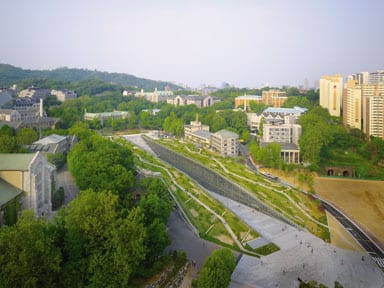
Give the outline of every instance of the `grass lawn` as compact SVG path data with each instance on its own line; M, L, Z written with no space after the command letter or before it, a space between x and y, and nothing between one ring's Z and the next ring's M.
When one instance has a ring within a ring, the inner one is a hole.
M301 226L307 228L307 230L326 241L330 240L329 232L327 228L320 226L304 213L301 211L303 210L313 218L326 225L326 216L323 210L319 207L319 203L296 191L285 187L278 183L272 182L259 175L247 169L244 164L244 160L240 157L234 158L223 158L203 149L196 148L193 144L180 141L167 139L166 141L162 140L162 143L166 142L166 146L179 153L187 157L195 160L210 168L221 175L232 180L252 193L259 199L269 206L282 214L289 219Z
M202 190L201 187L188 178L183 174L154 158L148 154L140 150L135 149L135 162L138 167L161 173L163 178L170 188L190 221L198 231L202 237L232 249L239 250L222 223L216 216L202 206L182 190L175 187L167 173L161 168L156 166L164 167L169 170L176 180L178 184L192 194L218 214L222 216L231 228L240 242L241 236L247 234L249 239L259 238L259 234L243 222L229 210L219 202L213 199ZM151 163L141 161L138 156Z

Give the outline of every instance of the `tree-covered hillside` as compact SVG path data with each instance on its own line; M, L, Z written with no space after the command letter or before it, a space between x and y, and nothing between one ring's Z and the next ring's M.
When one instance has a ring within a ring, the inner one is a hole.
M180 87L171 83L162 81L157 81L146 79L123 73L111 73L94 70L71 68L64 67L51 70L29 70L16 67L6 64L0 64L0 87L5 86L6 87L26 79L37 78L45 78L63 81L68 81L75 82L92 79L98 79L105 82L118 84L124 86L129 86L136 87L141 89L150 90L158 89L163 90L165 86L169 86L172 89L179 89Z

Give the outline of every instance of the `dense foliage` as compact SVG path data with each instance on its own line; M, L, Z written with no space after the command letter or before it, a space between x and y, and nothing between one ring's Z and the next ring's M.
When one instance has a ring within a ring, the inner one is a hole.
M105 190L110 191L119 196L120 200L124 203L129 200L130 196L129 192L135 185L133 157L132 152L119 144L103 138L95 133L80 128L78 132L75 126L72 130L76 136L80 137L80 141L72 150L68 155L68 168L75 179L78 186L81 190L88 189L92 189L95 191L101 191ZM91 134L84 136L83 134L88 132Z
M281 148L281 144L275 143L270 143L263 147L260 147L258 143L254 141L250 145L249 151L252 156L257 162L269 167L277 169L281 169L282 168L284 163L280 156Z
M69 155L68 164L82 191L65 207L60 209L52 223L44 219L37 219L29 212L25 212L20 218L16 225L0 229L0 287L130 287L133 279L139 277L150 277L161 268L163 249L171 243L167 233L166 224L173 206L165 185L160 179L154 178L143 179L137 189L142 192L142 196L136 204L132 199L131 192L135 191L134 165L131 151L119 144L103 138L82 125L76 125L69 131L79 137L80 141ZM55 209L62 200L62 190L54 195Z
M225 249L216 250L208 257L200 271L196 284L197 288L204 288L208 287L213 288L222 288L229 287L231 275L236 265L235 262L235 258L231 250L224 248Z
M7 125L3 125L0 129L0 153L17 153L26 152L26 149L23 148L23 145L31 144L39 139L39 135L38 135L37 131L31 128L22 128L17 131L11 127Z
M43 78L62 81L65 82L77 82L85 80L96 79L108 83L115 83L124 86L138 87L143 89L147 89L152 91L156 88L162 91L166 85L173 89L178 89L178 86L168 82L156 81L136 77L132 75L121 73L111 73L92 70L69 68L60 68L52 70L27 70L4 64L0 64L0 86L8 86L19 82L26 79L39 78Z
M299 122L302 126L302 135L299 142L303 161L309 163L311 168L318 171L326 166L332 166L351 167L356 169L356 176L366 178L373 178L382 179L384 175L383 169L381 169L384 159L384 142L382 138L372 137L368 140L362 131L355 129L345 128L342 124L340 118L331 117L326 109L317 106L299 118Z

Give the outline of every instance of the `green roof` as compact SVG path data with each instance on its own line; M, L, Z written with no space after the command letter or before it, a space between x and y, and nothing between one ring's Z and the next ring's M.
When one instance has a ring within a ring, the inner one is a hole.
M21 194L23 192L10 184L1 179L0 180L0 207L1 207L6 204L17 196Z
M35 157L36 153L0 153L0 171L26 171L29 169L29 165L34 157Z

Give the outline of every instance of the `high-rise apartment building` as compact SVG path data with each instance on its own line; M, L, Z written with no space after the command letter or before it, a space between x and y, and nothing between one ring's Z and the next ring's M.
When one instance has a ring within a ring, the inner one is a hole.
M371 72L369 75L369 84L375 85L376 84L384 84L384 70L379 70L375 72Z
M328 109L331 116L341 116L342 97L343 91L343 79L341 75L337 75L329 76L326 75L321 77L320 82L320 105L324 108Z
M369 72L358 72L360 73L355 73L347 77L348 80L354 80L356 81L358 85L362 85L369 84Z
M343 124L351 127L360 129L368 136L366 137L372 136L384 138L384 84L378 85L353 85L353 83L348 83L347 85L344 102L343 117Z
M356 87L357 80L347 80L347 86L344 91L343 98L343 121L344 125L353 128L362 129L362 96L360 86Z
M383 130L384 122L384 84L379 85L366 85L362 86L363 110L363 132L368 136L366 137L372 136L384 138L384 128Z

